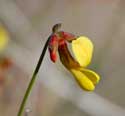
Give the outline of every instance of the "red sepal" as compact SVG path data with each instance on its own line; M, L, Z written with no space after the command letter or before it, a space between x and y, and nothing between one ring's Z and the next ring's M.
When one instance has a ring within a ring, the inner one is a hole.
M72 34L67 32L61 31L61 32L63 39L64 39L70 42L76 38L76 36Z
M50 57L51 61L56 62L57 58L57 54L58 46L58 38L56 34L53 34L50 39L49 46Z

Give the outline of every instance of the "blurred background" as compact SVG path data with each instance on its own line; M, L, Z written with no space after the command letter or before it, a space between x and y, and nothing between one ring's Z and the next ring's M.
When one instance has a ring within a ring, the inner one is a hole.
M0 116L16 116L21 102L27 86L31 78L32 73L36 65L44 45L48 37L51 33L51 29L54 24L58 23L62 23L62 29L68 32L78 35L84 35L90 38L93 42L95 46L92 62L89 67L97 72L101 75L101 81L97 86L95 92L86 92L81 89L74 80L71 75L62 65L59 61L55 64L50 61L48 52L47 52L43 63L38 75L38 77L32 92L28 100L25 111L24 116L125 116L125 56L125 52L124 48L125 44L125 0L0 0Z

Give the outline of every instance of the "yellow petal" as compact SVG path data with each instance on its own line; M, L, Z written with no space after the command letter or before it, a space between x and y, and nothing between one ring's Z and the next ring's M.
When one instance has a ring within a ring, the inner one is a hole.
M82 72L94 83L92 84L97 84L99 82L100 78L100 76L98 74L91 70L86 69L82 69Z
M91 41L86 37L82 36L79 37L75 40L72 41L72 48L74 55L76 59L82 67L86 67L90 62L91 60L93 49L93 45Z
M78 83L81 87L83 89L88 91L92 91L96 88L95 87L91 80L88 78L87 77L85 74L80 71L73 69L70 70L71 72L74 76Z
M0 25L0 51L1 51L5 48L8 41L8 35L5 29Z

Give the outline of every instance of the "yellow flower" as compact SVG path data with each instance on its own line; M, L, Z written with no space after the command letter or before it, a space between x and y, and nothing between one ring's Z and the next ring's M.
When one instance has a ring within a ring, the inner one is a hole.
M73 74L75 78L78 82L79 84L82 88L90 91L95 89L95 85L99 82L100 78L99 75L92 71L93 70L86 69L86 67L91 61L93 49L93 45L92 42L86 37L82 36L80 37L79 37L75 40L72 41L72 49L75 57L77 61L80 65L80 68L79 69L71 68L70 70L72 74Z
M3 27L3 26L0 25L0 52L5 48L8 42L8 35L6 31Z
M60 60L65 67L71 72L78 83L82 89L89 91L93 91L95 89L95 85L99 82L100 78L99 75L94 72L94 71L87 69L86 68L89 64L91 61L93 50L93 44L89 38L83 36L77 37L71 34L66 32L61 31L59 32L54 33L50 36L49 49L50 53L50 57L53 62L56 62L57 58L57 51L58 51L60 58ZM72 52L73 50L74 57L71 55L69 51L67 46L67 42L71 43L72 47Z

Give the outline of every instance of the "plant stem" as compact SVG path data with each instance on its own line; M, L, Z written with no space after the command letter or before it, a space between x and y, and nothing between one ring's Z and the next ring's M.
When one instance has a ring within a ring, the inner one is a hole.
M32 89L33 85L35 81L39 70L41 65L46 52L48 45L50 37L49 36L48 40L47 40L42 52L36 67L33 74L30 82L28 86L24 96L21 104L18 112L17 116L22 116L22 114L24 110L24 108L26 104L26 102Z

